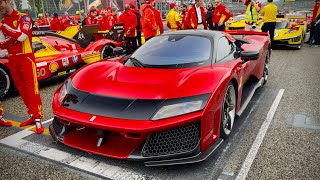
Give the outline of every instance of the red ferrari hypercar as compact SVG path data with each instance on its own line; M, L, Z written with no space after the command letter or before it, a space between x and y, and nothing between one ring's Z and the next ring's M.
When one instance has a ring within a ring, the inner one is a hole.
M114 47L120 47L124 45L123 39L123 32L119 33L118 30L123 30L123 25L119 24L113 28L110 32L118 38L115 38L109 34L107 34L108 39L103 39L90 43L94 33L98 32L99 27L98 25L92 26L86 26L76 33L72 39L53 32L45 31L33 31L32 45L34 49L36 60L37 75L39 81L46 81L58 77L70 74L74 72L82 66L88 63L94 62L104 58L110 55L110 50ZM10 74L8 66L7 51L3 49L0 53L0 95L5 96L14 86ZM118 37L118 35L122 35L122 39Z
M55 116L50 128L50 132L55 141L59 141L66 145L92 153L120 159L142 160L147 166L168 165L198 162L207 158L226 137L231 133L236 114L240 116L255 90L266 82L268 77L270 50L269 38L266 33L242 31L230 31L231 35L223 32L203 30L188 30L172 32L152 38L131 55L117 61L105 60L88 65L74 74L55 91L52 107Z

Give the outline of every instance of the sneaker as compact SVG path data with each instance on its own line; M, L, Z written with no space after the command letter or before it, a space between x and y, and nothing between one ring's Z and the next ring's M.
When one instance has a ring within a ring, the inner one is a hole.
M36 118L35 118L31 115L30 115L28 120L27 120L20 124L20 127L22 127L30 125L35 123Z
M42 134L44 132L44 128L42 124L41 119L37 119L35 120L36 130L37 135L38 134Z
M7 121L2 117L4 116L0 116L0 125L7 127L13 126L12 125L12 123Z

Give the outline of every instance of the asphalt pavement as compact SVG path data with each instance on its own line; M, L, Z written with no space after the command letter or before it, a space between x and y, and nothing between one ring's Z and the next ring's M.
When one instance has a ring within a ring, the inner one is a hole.
M259 88L242 116L236 119L234 130L230 138L226 141L204 162L193 164L163 167L146 167L141 163L118 160L90 154L55 143L48 134L37 135L29 131L17 127L5 128L0 126L0 179L96 179L100 178L115 179L237 179L243 178L250 179L320 179L320 173L320 70L320 48L311 48L304 45L301 50L283 49L273 49L271 57L269 80L263 88ZM21 98L17 95L12 95L3 101L7 118L21 123L27 116ZM60 79L53 82L42 84L40 91L43 102L43 112L47 121L46 127L50 124L50 120L53 116L51 109L51 103L54 92L64 80ZM269 115L275 101L282 90L283 93L271 119ZM75 159L61 161L61 156L71 157ZM266 134L261 137L260 132L265 126ZM246 176L239 176L243 170L247 170ZM256 149L256 155L248 155ZM261 144L256 144L260 138ZM266 125L268 119L270 124Z

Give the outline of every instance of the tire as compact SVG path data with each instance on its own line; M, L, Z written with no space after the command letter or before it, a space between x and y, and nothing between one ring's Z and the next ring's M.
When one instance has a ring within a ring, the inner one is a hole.
M113 49L115 47L111 46L113 45L108 44L104 45L101 51L101 59L103 59L114 56Z
M236 95L234 86L232 82L230 82L227 87L225 93L223 102L222 107L222 112L220 124L220 137L224 139L228 139L226 138L231 134L234 122L236 115Z
M262 75L263 81L262 85L265 85L267 83L269 72L270 55L270 50L268 50L266 58L264 65L263 76Z
M1 67L0 68L0 98L2 98L8 94L12 84L8 73Z

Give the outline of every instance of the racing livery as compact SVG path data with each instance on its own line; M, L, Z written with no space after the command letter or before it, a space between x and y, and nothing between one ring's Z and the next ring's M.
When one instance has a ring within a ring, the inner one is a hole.
M167 33L153 38L148 41L131 55L117 60L105 60L90 64L70 76L55 92L52 105L52 109L55 116L49 129L53 139L66 145L92 153L119 159L140 160L148 166L168 165L198 162L206 159L216 148L220 143L230 135L236 115L241 115L256 89L266 83L268 77L270 50L268 33L244 31L229 31L232 35L217 31L197 30L186 30Z
M277 18L275 33L274 40L274 45L277 46L287 46L299 49L301 48L306 31L306 27L307 27L306 21L299 21L301 20L295 21L291 21L287 18Z
M91 26L86 26L79 31L78 30L72 38L68 38L68 36L62 32L58 33L43 31L33 31L32 44L35 53L37 77L40 82L49 80L58 77L71 74L87 63L91 63L112 55L112 49L115 47L123 46L122 36L117 36L119 35L114 28L111 31L113 35L107 34L107 39L102 39L94 42L90 42L94 33L98 32L98 25ZM2 50L0 53L0 93L5 95L14 88L9 69L8 68L8 54L6 50ZM118 30L123 30L123 26L118 24ZM70 31L66 33L70 36Z

